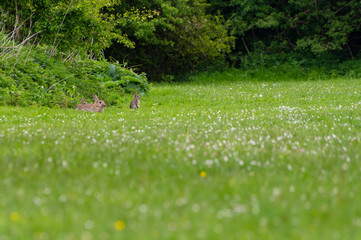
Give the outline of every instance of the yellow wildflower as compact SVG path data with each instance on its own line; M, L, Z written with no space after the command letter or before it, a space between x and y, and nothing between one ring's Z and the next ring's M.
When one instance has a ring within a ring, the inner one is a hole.
M203 178L205 178L207 175L206 171L201 171L200 176Z
M10 215L10 220L13 221L18 221L20 218L20 214L17 212L12 212Z
M117 220L114 224L114 228L118 231L122 231L125 227L125 222L120 220L118 222Z

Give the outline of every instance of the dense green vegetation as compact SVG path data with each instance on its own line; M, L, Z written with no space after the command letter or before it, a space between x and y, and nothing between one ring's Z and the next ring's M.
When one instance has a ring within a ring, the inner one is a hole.
M62 0L37 2L29 1L6 1L0 3L0 14L2 18L0 25L9 32L13 31L14 38L19 41L25 37L35 41L35 37L40 38L41 42L52 46L51 54L57 49L76 53L86 52L98 58L102 57L103 50L107 49L108 58L114 58L121 62L125 59L132 65L138 65L142 71L147 72L156 79L160 79L163 74L193 70L202 63L211 61L217 58L222 58L223 53L229 52L233 37L227 36L227 32L220 19L205 14L206 5L204 0L187 1L183 0L151 1L137 1L133 2L112 0L91 1L87 0Z
M267 53L288 52L295 51L303 53L310 53L317 54L332 53L345 56L352 58L359 53L360 47L361 27L360 22L361 10L361 2L356 0L321 1L295 0L290 1L282 0L273 0L269 1L259 0L235 0L231 1L223 0L210 0L211 5L209 11L214 14L221 13L226 20L231 34L236 37L236 48L232 56L234 61L235 60L246 53L260 52Z
M116 11L128 16L133 16L140 13L132 9L152 9L158 13L151 18L141 19L128 18L117 26L124 33L125 33L134 44L133 48L127 48L118 43L111 46L105 51L106 55L120 60L124 58L131 65L138 65L140 69L148 73L153 80L161 80L169 81L173 79L174 75L179 78L185 75L185 72L193 71L214 61L224 61L225 53L229 53L233 44L233 37L229 37L222 20L221 16L216 16L206 15L205 10L207 5L204 0L194 0L190 1L182 0L142 0L138 1L122 1Z
M87 0L64 0L35 2L30 0L23 1L1 1L0 6L0 28L10 34L16 41L37 42L51 46L50 57L58 50L70 54L86 53L98 59L116 60L137 68L142 72L146 72L152 81L169 81L183 79L192 71L228 66L247 67L249 62L259 65L270 55L274 62L282 62L297 61L302 63L311 61L316 58L326 63L331 58L338 62L357 58L360 50L361 24L361 2L356 0L339 0L335 1L275 0L268 1L258 0L235 0L231 1L219 0L152 0L148 1L104 0L95 1Z
M47 46L35 46L37 47L16 45L10 40L8 36L0 34L0 77L0 104L25 106L36 105L52 107L56 106L61 107L73 107L80 102L80 98L84 98L91 102L93 101L93 94L96 94L110 105L119 105L124 103L124 93L129 93L136 90L142 95L150 89L145 74L136 74L131 69L127 69L115 62L111 63L104 61L94 61L85 56L67 56L61 53L49 57L52 48Z
M141 98L141 110L130 111L128 104L104 109L104 113L79 112L73 109L0 107L0 188L4 194L0 199L0 239L6 239L128 239L357 239L361 237L361 208L359 202L361 191L358 184L360 174L361 124L361 80L352 78L309 80L288 80L290 75L280 73L270 80L271 72L244 73L240 70L220 73L198 75L191 83L152 85L150 93ZM132 99L128 95L127 104Z

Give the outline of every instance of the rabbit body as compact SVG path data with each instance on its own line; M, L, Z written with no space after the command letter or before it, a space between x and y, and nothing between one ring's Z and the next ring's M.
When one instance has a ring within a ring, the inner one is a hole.
M135 90L134 95L134 97L130 104L130 108L133 109L139 109L140 107L140 97L136 92Z
M103 112L106 105L104 101L100 100L99 99L95 94L94 97L94 102L93 104L87 103L82 99L82 100L81 104L78 104L75 108L81 111L98 112Z

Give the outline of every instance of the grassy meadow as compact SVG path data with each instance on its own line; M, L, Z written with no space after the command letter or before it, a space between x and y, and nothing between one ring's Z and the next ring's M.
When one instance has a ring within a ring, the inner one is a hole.
M199 74L194 82L179 84L153 84L149 93L141 98L141 109L129 110L130 95L123 107L107 107L103 113L80 112L72 109L29 107L25 108L5 106L0 107L0 240L27 239L72 239L76 240L117 239L298 239L361 239L361 189L359 185L361 173L361 80L348 78L293 81L260 81L242 76L237 71L226 73Z

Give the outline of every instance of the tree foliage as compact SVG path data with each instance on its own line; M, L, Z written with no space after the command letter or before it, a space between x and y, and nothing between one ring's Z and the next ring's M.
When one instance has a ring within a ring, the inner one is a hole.
M107 12L120 3L116 0L50 0L36 1L28 0L20 1L16 0L14 1L4 1L0 3L1 16L3 16L3 21L1 22L2 28L8 31L13 31L16 40L24 39L34 33L39 33L39 38L41 42L53 46L52 53L54 53L56 49L60 51L67 51L86 52L99 56L101 50L109 46L114 41L118 41L126 45L130 44L128 38L115 30L117 14L110 14Z
M291 51L308 52L316 54L320 54L338 51L348 53L353 57L359 50L360 45L359 40L361 36L361 2L357 0L339 0L335 1L315 0L273 0L269 1L263 0L210 0L211 5L208 11L214 14L221 13L226 19L230 34L236 37L236 48L234 52L238 56L247 53L260 51L267 53L287 52Z
M173 74L193 70L201 64L223 56L230 51L233 38L228 36L225 28L222 24L222 18L205 15L205 9L207 5L204 0L153 0L149 1L141 0L137 1L115 0L50 0L36 1L28 0L4 1L0 3L1 16L3 16L1 24L2 28L12 32L16 40L26 39L36 33L41 42L52 46L52 56L57 51L85 52L100 57L103 50L108 48L107 57L122 61L126 59L130 65L138 65L141 70L148 72L151 76L159 78L165 74Z
M195 69L207 61L212 61L218 58L222 58L224 54L229 52L233 43L233 38L228 36L221 18L206 15L205 10L207 4L202 0L165 0L167 1L153 0L148 1L141 0L137 1L122 1L121 7L115 10L121 12L124 17L118 19L117 29L123 33L127 34L128 38L134 43L134 48L126 48L119 44L115 44L106 51L107 55L118 59L123 58L131 64L137 65L154 79L159 80L165 74L180 74ZM144 11L154 13L147 17L137 17L139 14L144 16Z
M0 2L0 28L8 32L12 38L18 42L32 41L52 46L49 51L51 56L66 52L65 57L85 53L100 59L105 55L108 59L128 62L129 65L147 73L152 80L172 80L175 76L190 72L210 63L223 62L226 55L235 65L245 64L249 59L264 61L264 54L287 54L291 52L310 57L331 54L338 57L355 57L360 52L361 26L361 2L357 0L338 0L332 1L318 0L152 0L41 0L8 0Z

